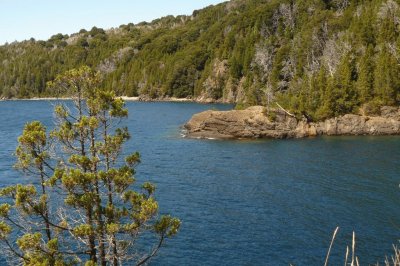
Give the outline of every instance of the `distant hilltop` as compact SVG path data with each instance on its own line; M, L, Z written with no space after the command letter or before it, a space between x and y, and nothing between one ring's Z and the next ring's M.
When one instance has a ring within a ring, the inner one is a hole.
M362 112L367 115L379 115L382 106L398 106L400 101L400 9L398 1L390 0L357 1L341 0L233 0L221 4L194 11L191 16L169 16L155 20L149 23L129 24L106 30L97 27L70 35L56 34L46 41L29 40L0 46L0 97L12 98L49 97L59 96L56 92L46 88L46 82L53 79L57 74L82 65L87 65L101 72L104 77L103 86L113 89L117 94L152 99L176 97L209 102L215 101L237 103L243 108L252 105L268 106L278 101L286 110L296 114L305 115L316 122L346 114Z

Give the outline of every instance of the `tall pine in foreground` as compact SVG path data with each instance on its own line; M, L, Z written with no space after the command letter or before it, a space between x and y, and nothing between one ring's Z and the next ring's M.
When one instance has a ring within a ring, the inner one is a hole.
M0 239L13 261L27 265L119 265L127 263L131 265L143 265L155 255L166 239L175 235L179 229L180 221L170 216L160 216L156 199L154 198L155 186L146 182L136 189L135 168L140 161L140 154L135 152L122 159L122 146L130 137L127 129L118 127L120 121L129 115L122 99L116 98L113 92L99 88L100 75L86 67L82 67L59 76L48 85L74 98L72 105L60 104L55 107L56 126L50 133L39 121L29 122L18 140L16 168L28 174L32 179L32 185L16 185L2 189L0 193L7 201L0 206ZM142 235L150 248L140 249L138 241ZM143 249L149 253L141 253Z

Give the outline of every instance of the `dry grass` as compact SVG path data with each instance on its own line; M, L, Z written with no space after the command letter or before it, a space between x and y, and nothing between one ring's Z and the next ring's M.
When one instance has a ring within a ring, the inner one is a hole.
M347 266L359 266L359 262L358 258L355 254L356 240L355 236L355 232L353 232L352 242L351 249L351 262L349 262L350 249L347 245L346 252L344 261L344 265ZM333 235L328 252L326 257L324 266L328 266L328 263L330 255L331 250L336 236L338 231L339 231L339 227L337 227L334 232Z
M392 256L390 258L386 257L384 266L400 266L400 251L397 246L393 246L394 252ZM376 265L379 266L379 264Z
M355 232L353 232L352 242L351 247L351 251L348 245L346 251L344 262L344 266L360 266L358 256L357 258L355 250L356 248L356 239ZM398 247L394 245L393 248L393 254L390 258L386 257L384 264L384 266L400 266L400 251ZM332 238L326 257L324 266L328 266L329 259L332 247L339 229L339 227L337 227L334 232ZM377 263L376 266L379 266L379 263ZM351 261L348 260L351 259Z

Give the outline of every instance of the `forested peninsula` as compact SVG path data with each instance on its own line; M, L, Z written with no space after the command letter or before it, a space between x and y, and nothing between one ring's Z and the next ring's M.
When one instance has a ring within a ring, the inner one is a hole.
M132 23L106 30L94 27L71 35L57 34L46 41L32 39L0 46L0 94L2 98L61 97L60 93L46 86L47 82L54 79L56 75L85 64L101 72L103 76L102 86L112 88L119 96L135 96L143 99L184 98L200 101L213 101L237 103L238 108L256 105L273 106L277 103L289 112L299 117L306 117L311 121L319 121L347 114L379 115L382 106L398 106L400 99L400 6L398 0L351 1L347 0L234 0L195 11L189 16L168 16L150 22Z

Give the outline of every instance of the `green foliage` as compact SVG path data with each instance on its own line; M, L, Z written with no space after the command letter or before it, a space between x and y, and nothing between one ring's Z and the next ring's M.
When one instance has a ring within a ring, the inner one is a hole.
M0 240L6 239L11 232L12 230L11 226L10 226L4 222L2 220L0 223Z
M122 146L130 137L126 128L116 128L117 124L128 115L122 99L116 97L113 91L100 88L101 80L100 74L85 66L78 69L74 69L56 77L54 81L48 83L49 87L73 98L73 106L59 105L55 107L56 126L50 133L39 121L27 123L18 141L16 152L17 161L15 167L30 176L34 185L17 185L0 189L0 196L9 200L0 206L0 239L15 260L24 265L117 265L125 263L142 265L154 256L167 238L174 236L178 231L181 222L176 218L159 215L159 206L154 196L156 188L153 184L146 182L135 190L135 168L140 162L140 155L136 151L121 161ZM148 254L138 254L133 245L143 233L147 236L154 234L157 243ZM105 35L101 30L93 29L88 33L94 35Z
M122 25L117 29L107 31L94 27L89 31L83 30L70 36L59 34L53 36L47 41L37 41L33 40L0 46L0 93L4 98L43 96L69 96L70 92L45 86L47 82L66 70L84 65L99 69L103 78L98 86L112 89L118 95L138 96L142 95L152 98L172 97L193 98L208 98L239 103L245 106L264 103L274 99L287 109L299 114L305 114L317 120L354 111L371 101L385 105L398 105L400 100L399 64L400 60L400 31L398 23L400 19L399 1L389 0L355 1L333 1L313 0L299 1L234 0L195 11L192 16L169 16L146 23ZM266 87L271 92L268 98L262 93Z

